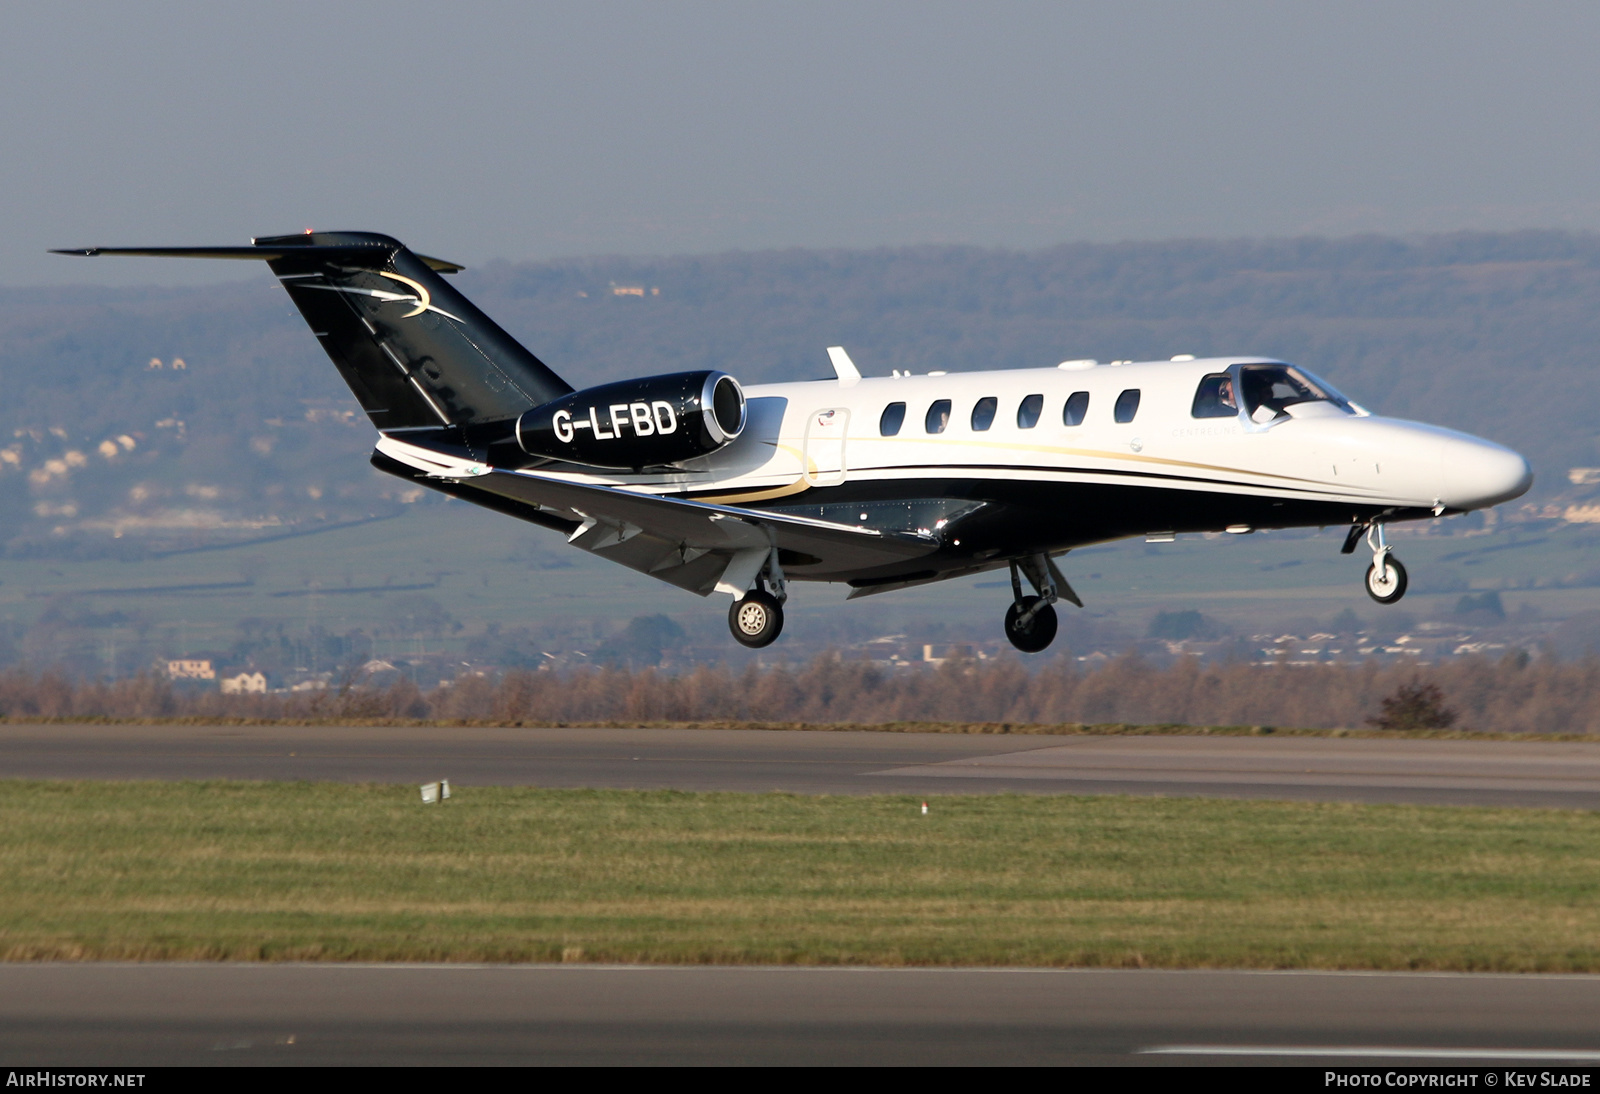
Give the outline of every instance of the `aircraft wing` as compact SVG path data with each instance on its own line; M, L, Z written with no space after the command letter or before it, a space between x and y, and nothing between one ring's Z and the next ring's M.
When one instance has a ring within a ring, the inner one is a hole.
M564 477L532 471L505 471L386 437L376 445L379 452L433 478L454 481L549 512L578 525L568 542L602 557L703 596L717 590L741 596L776 548L785 569L805 569L808 576L837 573L841 576L916 559L939 549L935 537L906 533L891 533L799 517L664 497L628 489L574 482Z

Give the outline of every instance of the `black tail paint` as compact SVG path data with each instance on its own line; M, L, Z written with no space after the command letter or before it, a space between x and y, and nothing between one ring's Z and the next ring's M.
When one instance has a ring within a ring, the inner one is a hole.
M266 259L375 426L382 431L460 427L464 434L509 432L519 414L571 392L572 388L439 276L461 267L415 254L391 237L374 233L332 232L256 238L252 247L184 248L97 248L59 253L168 255L182 257Z

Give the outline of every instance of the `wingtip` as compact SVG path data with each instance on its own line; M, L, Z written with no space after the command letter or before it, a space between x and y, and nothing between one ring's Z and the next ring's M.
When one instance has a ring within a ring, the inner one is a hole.
M79 256L97 256L100 252L100 248L76 248L72 249L52 249L47 252L53 254Z
M431 269L442 274L452 274L461 272L465 269L463 265L427 255L417 254L416 257Z

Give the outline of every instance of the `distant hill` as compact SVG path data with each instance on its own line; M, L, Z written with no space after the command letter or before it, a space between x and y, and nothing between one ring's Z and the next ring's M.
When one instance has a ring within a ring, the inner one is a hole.
M1532 458L1544 495L1562 488L1570 466L1600 466L1600 401L1593 358L1600 343L1600 235L1521 231L1424 237L1069 245L1022 252L960 247L765 252L666 258L597 258L489 266L460 275L461 289L577 387L638 374L717 366L751 382L829 375L824 347L844 343L864 371L1039 367L1070 357L1132 358L1251 353L1301 362L1374 410L1461 428L1512 445ZM0 535L10 551L125 552L266 534L429 503L365 466L372 432L287 300L266 275L235 284L199 289L0 290ZM420 248L448 255L448 240L415 240Z

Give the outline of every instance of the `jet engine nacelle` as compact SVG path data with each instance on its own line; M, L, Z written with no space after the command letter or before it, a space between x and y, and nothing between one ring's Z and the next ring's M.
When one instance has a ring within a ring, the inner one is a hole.
M717 451L738 437L746 425L746 399L736 379L722 372L699 371L617 382L579 391L523 413L517 424L517 442L527 454L602 468L627 469L675 464Z

